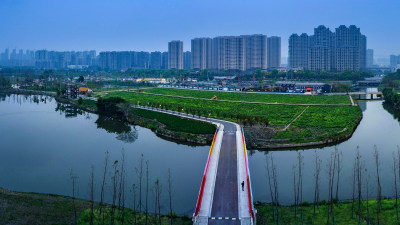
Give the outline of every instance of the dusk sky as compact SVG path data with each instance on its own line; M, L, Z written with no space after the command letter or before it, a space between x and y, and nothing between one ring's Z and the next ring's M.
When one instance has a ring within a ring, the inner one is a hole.
M184 50L190 50L190 39L197 37L212 37L226 35L257 34L263 34L282 37L282 56L286 58L288 47L288 37L293 33L313 33L313 29L319 25L324 25L333 30L340 25L355 25L361 28L361 32L367 36L367 47L375 50L375 58L387 57L391 54L400 54L400 20L397 15L400 8L400 0L215 0L62 0L0 0L0 22L1 26L0 41L0 51L3 52L5 48L29 49L36 50L40 49L55 50L110 50L167 51L167 41L174 40L182 40L184 44Z

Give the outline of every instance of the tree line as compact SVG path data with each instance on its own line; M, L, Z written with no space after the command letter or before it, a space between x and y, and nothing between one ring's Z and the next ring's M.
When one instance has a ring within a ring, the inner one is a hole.
M287 224L289 220L293 224L309 224L310 220L320 219L322 213L326 224L338 224L338 219L343 223L343 214L336 213L341 207L345 208L344 204L352 205L346 213L351 215L351 220L358 224L385 224L386 218L382 214L384 210L393 209L395 213L394 224L400 223L399 208L400 162L400 148L393 152L392 175L386 174L384 176L392 176L393 180L394 196L393 205L388 206L389 203L383 203L381 179L381 170L380 155L376 146L374 146L373 156L374 158L374 170L368 171L365 165L366 163L362 156L357 146L356 155L353 161L352 171L343 171L343 153L336 148L327 160L325 169L321 167L322 161L317 151L313 160L314 196L312 204L303 200L304 157L300 151L297 155L297 162L292 166L293 205L284 207L279 204L279 194L278 173L274 159L273 153L267 153L266 160L267 188L271 201L268 205L268 214L259 215L258 222L261 224L265 224L267 220L273 221L273 224ZM344 201L340 199L340 188L344 184L350 186L352 191L351 199ZM326 187L321 187L320 180L324 171L328 181ZM351 174L351 181L342 181L342 173ZM292 218L288 218L290 213L286 210L284 216L281 215L283 210L291 207ZM321 195L321 188L325 188L328 191L326 196ZM372 174L375 178L370 178ZM285 186L290 185L285 182ZM374 190L371 194L371 188ZM327 200L321 200L322 197Z
M387 87L382 90L382 93L384 96L385 101L393 105L397 108L399 108L400 106L400 95L398 91L394 88Z
M4 76L0 76L0 88L10 88L11 86L11 80L8 78Z

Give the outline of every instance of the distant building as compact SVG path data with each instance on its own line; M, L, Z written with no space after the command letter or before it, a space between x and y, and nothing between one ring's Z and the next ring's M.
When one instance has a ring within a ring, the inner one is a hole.
M162 59L161 63L162 61L161 65L161 69L168 69L168 52L162 52L162 56L161 56L162 58L161 61Z
M304 33L300 35L300 36L296 34L292 34L289 39L289 52L288 63L288 67L292 69L307 69L308 67L309 42L310 37L306 34Z
M154 52L151 52L150 55L150 64L149 68L154 69L161 69L162 65L162 53L158 51Z
M366 70L366 57L367 45L366 36L361 34L360 29L353 25L351 25L348 27L342 25L336 28L335 35L335 44L331 47L336 50L333 59L337 65L334 65L332 69L338 71L342 71L347 69L353 71L362 70Z
M187 51L183 53L183 69L189 70L190 68L191 70L191 52L189 51Z
M288 64L290 69L301 69L315 71L337 71L339 72L347 69L353 71L362 70L366 69L367 49L366 50L367 43L366 36L361 34L360 29L353 25L347 27L342 25L333 32L324 26L322 25L314 29L314 35L308 36L306 33L299 36L296 34L291 35L289 39L289 60Z
M179 41L172 41L168 43L168 69L183 69L183 42L178 40Z
M212 69L219 70L239 70L243 71L246 69L245 58L245 39L241 37L237 36L224 36L213 38L213 53L212 58L213 64Z
M393 68L398 68L400 65L400 55L390 55L390 67Z
M191 40L191 58L192 56L191 63L191 69L197 69L199 70L204 69L208 69L212 68L212 39L210 38L196 38Z
M281 38L279 37L274 36L267 38L267 68L270 69L277 69L281 67Z
M366 62L366 67L369 68L373 67L374 63L374 50L372 49L367 49Z
M259 34L255 34L253 35L243 35L239 36L239 38L243 38L245 43L245 56L244 60L245 66L245 70L267 69L267 62L268 64L267 57L268 57L267 52L267 36L265 35ZM276 48L279 48L279 63L280 61L280 43L279 46L273 46ZM279 37L274 37L274 39L278 38ZM278 50L278 49L274 49L274 50Z
M146 52L124 51L115 51L111 52L100 52L99 57L99 61L98 66L104 69L120 70L133 69L145 69L149 68L150 60L150 53Z

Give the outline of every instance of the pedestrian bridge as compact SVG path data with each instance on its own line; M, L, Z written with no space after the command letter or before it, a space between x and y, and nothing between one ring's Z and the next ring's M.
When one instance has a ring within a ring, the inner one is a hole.
M195 225L218 224L224 225L237 224L255 224L256 220L256 211L253 205L253 199L246 147L243 131L240 126L234 123L222 121L212 120L218 127L216 132L210 149L203 176L193 219Z
M245 138L242 129L238 124L231 122L201 117L196 118L187 114L168 110L164 110L143 106L136 106L132 105L132 107L161 112L186 118L210 122L217 126L207 160L193 217L194 225L249 225L256 224L256 211L253 205L253 199L250 174L248 162Z

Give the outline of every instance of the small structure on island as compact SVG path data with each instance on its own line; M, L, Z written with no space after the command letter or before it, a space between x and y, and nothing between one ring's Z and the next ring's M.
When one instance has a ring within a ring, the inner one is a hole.
M79 90L79 95L91 96L93 92L92 90L87 87L80 87Z
M78 96L78 89L76 84L66 84L66 90L64 96L67 98L77 98Z

